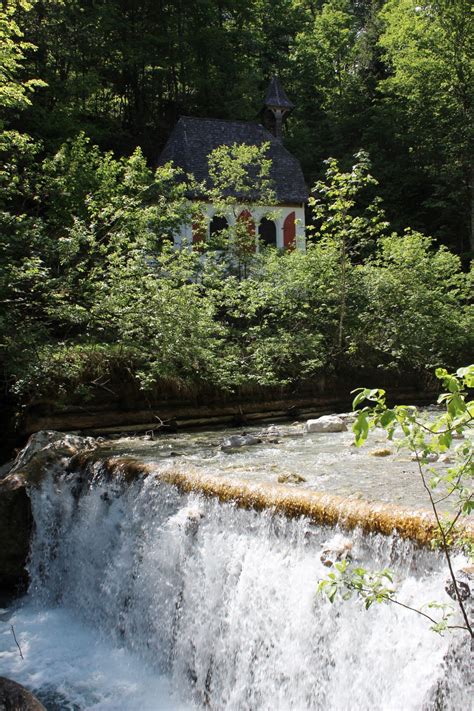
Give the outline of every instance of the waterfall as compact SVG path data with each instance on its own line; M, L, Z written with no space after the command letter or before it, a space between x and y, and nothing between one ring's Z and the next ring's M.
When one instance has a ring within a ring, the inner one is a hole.
M462 631L441 636L430 630L425 618L391 604L375 605L366 611L358 600L330 602L316 592L318 580L329 573L319 557L328 540L341 535L335 528L316 527L303 517L290 520L269 510L259 513L192 493L185 494L151 474L128 483L104 475L97 464L93 478L81 472L46 477L41 486L30 491L35 525L29 568L31 580L29 597L37 608L73 611L74 620L95 629L113 650L123 649L156 675L167 679L174 699L171 706L150 702L149 710L196 708L236 711L302 711L313 709L329 711L462 709L469 707L469 657L467 637ZM418 607L432 600L450 601L444 590L446 575L441 557L406 540L356 531L350 533L355 561L367 568L391 567L395 572L400 601ZM66 706L61 708L114 708L95 702L89 706ZM125 701L115 709L137 709Z

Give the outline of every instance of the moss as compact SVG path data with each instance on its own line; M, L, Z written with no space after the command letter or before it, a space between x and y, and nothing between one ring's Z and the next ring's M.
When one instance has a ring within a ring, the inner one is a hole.
M232 502L243 508L259 510L271 509L290 517L306 516L316 524L331 526L339 525L347 529L361 528L365 533L378 533L389 536L396 531L402 538L406 538L425 546L430 545L437 529L434 517L428 512L420 511L384 503L372 503L361 500L348 499L334 494L302 490L289 489L284 485L265 483L254 484L250 482L225 479L193 472L184 472L178 469L161 473L160 478L186 492L196 491L208 496L216 497L223 502ZM474 539L474 528L471 524L462 533Z
M338 525L347 529L361 528L364 532L390 535L395 532L403 538L409 539L423 546L429 546L437 533L437 525L433 515L429 512L391 504L342 497L335 494L290 488L282 483L277 484L266 482L255 483L242 480L225 478L202 473L191 469L185 470L178 468L157 472L152 466L129 457L114 457L98 460L97 454L86 453L83 457L74 458L77 464L81 461L84 467L99 460L104 471L111 477L119 476L129 483L136 479L154 473L161 481L175 486L184 493L195 492L211 497L217 497L222 503L231 502L242 508L260 511L269 509L291 518L305 516L316 524L328 526ZM456 537L474 539L474 526L471 524L462 529L458 528Z

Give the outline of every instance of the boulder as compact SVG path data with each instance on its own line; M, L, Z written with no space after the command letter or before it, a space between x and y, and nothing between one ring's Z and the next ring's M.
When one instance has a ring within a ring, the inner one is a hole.
M96 441L89 437L85 438L74 435L49 431L43 431L32 435L24 449L20 452L8 474L0 479L0 591L4 594L14 594L24 591L28 579L25 566L29 551L29 545L32 527L31 503L27 491L28 487L39 484L45 474L52 466L64 470L72 457L80 451L91 449Z
M467 600L471 595L470 587L469 584L458 579L456 579L457 589L458 589L461 601ZM454 584L452 580L447 580L445 585L445 589L447 593L452 599L456 601L458 600Z
M29 552L29 545L32 528L32 517L30 500L24 486L4 490L0 482L0 592L8 595L25 592L28 581L25 565Z
M0 711L46 711L45 707L25 688L16 682L4 677L0 677Z
M226 451L237 449L248 446L251 446L262 443L262 439L253 435L245 434L240 435L232 435L221 443L221 450Z
M323 416L316 419L311 419L306 422L306 431L309 433L333 433L347 431L347 426L343 420L338 415L330 415L326 416Z

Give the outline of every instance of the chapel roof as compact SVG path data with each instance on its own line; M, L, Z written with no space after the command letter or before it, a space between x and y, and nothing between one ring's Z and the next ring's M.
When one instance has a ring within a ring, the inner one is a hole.
M270 175L277 200L277 204L305 202L309 196L299 161L283 146L282 142L260 124L251 122L223 120L208 118L180 117L159 158L160 165L170 161L195 177L198 182L208 182L208 156L215 149L222 145L230 146L234 144L259 145L269 142L267 155L272 161Z

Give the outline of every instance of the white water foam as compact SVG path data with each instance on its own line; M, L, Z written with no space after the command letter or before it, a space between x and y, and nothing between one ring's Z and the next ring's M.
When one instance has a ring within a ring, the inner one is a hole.
M151 476L128 486L96 475L92 483L82 475L68 475L55 480L51 477L31 495L36 526L31 555L31 604L15 613L14 622L28 651L27 686L57 688L74 706L61 708L174 711L188 707L235 711L410 711L470 708L468 637L460 632L440 638L419 615L385 603L365 611L357 600L332 604L316 594L317 581L328 573L319 558L326 542L335 532L314 527L305 519L291 521L270 512L256 513L194 495L183 495ZM374 568L390 566L395 570L400 600L417 608L431 600L450 601L444 590L446 575L440 558L397 539L352 534L353 553L359 565ZM15 651L10 640L7 656L10 662Z
M98 630L79 619L75 611L64 607L40 607L29 599L16 609L0 617L0 668L2 674L19 682L36 693L48 711L138 711L186 711L195 707L186 705L174 696L168 679L143 663L141 659L125 648L110 644ZM21 658L9 625L13 625L24 659Z

